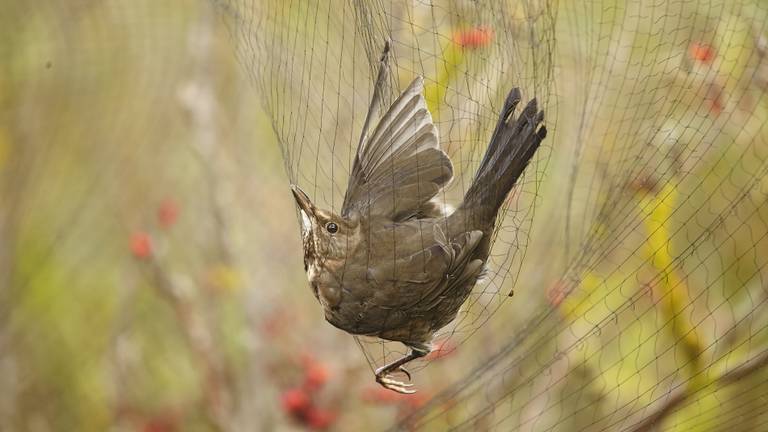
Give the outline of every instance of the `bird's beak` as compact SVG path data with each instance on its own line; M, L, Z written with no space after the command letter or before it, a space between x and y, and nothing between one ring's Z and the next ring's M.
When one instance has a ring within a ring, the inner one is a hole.
M307 217L311 218L315 218L315 209L314 205L309 198L299 187L295 185L291 185L291 189L297 204L301 210L305 213Z

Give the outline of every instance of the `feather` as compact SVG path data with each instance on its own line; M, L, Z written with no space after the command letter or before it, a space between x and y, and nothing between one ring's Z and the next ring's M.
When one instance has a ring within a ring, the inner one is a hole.
M342 215L347 216L356 211L366 216L381 216L397 221L434 213L434 203L429 203L452 178L453 170L450 158L439 148L438 133L423 97L423 78L417 77L392 105L379 121L374 131L360 142L342 209Z

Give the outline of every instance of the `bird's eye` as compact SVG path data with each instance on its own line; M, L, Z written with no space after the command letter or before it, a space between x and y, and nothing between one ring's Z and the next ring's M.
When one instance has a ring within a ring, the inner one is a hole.
M337 232L339 228L337 224L333 222L330 222L326 224L326 229L329 233L333 234Z

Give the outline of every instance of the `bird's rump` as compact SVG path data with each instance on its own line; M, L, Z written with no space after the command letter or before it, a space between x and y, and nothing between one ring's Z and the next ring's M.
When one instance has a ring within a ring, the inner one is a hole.
M381 216L394 221L400 221L415 217L432 217L433 204L429 202L453 177L453 168L449 158L439 147L438 133L426 105L423 95L423 78L417 77L382 117L372 134L361 141L354 163L341 214L346 217L356 211L365 216Z

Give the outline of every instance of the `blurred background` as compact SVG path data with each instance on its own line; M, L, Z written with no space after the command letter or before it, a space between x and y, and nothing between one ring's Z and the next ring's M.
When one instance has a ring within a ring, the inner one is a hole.
M79 0L5 1L0 23L0 431L176 431L426 429L553 431L674 430L768 430L768 184L768 63L768 7L760 1L478 0L364 2L248 0L151 1ZM391 101L417 74L425 77L427 101L457 174L444 199L453 204L459 200L480 159L504 97L513 85L540 101L551 134L507 204L496 237L488 281L478 286L457 320L438 335L435 352L413 370L417 394L400 396L375 384L372 369L406 350L397 344L351 337L326 323L303 273L298 219L288 184L297 183L321 206L339 209L370 93L383 40L392 39L394 60L386 100Z

